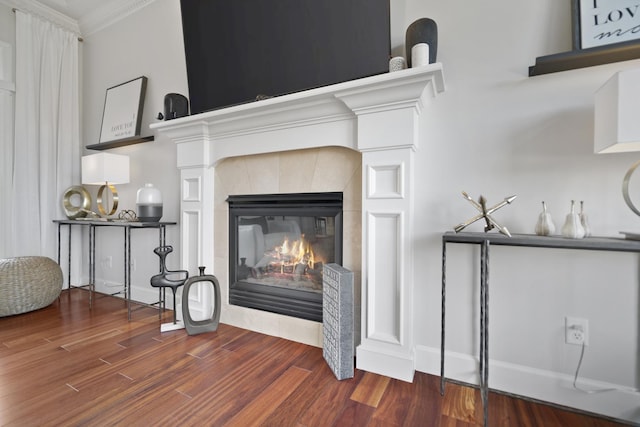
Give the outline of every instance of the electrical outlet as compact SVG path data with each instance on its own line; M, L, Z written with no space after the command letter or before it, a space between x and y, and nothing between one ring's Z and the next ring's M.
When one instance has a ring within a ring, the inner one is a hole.
M104 264L105 268L111 269L113 265L112 258L112 256L108 256L103 259Z
M565 343L575 345L588 345L589 341L589 336L588 321L587 319L565 316Z

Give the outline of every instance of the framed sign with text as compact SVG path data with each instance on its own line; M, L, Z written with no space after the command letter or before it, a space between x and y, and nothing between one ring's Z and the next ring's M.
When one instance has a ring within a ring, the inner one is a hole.
M573 50L585 49L634 40L640 40L640 1L636 0L572 0L573 28Z
M107 89L100 138L100 143L117 141L135 137L140 135L143 107L147 81L145 75L135 79Z

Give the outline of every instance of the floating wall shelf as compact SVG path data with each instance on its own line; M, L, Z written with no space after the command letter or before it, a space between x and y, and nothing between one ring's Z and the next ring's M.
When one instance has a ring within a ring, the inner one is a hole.
M125 146L141 143L153 141L155 136L149 136L143 137L138 136L134 137L110 142L100 143L85 146L87 149L96 150L105 150Z
M640 58L640 43L636 40L627 42L581 50L576 50L567 52L544 56L536 58L536 64L529 67L529 77L533 76L587 67L616 62L631 60Z

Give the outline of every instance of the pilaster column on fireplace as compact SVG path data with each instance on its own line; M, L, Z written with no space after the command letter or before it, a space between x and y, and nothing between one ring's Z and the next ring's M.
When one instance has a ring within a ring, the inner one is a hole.
M210 166L207 158L208 144L205 137L198 140L183 142L177 142L178 164L180 171L180 219L181 231L180 235L181 263L182 268L186 268L192 275L197 274L199 266L205 266L207 274L213 274L216 257L214 231L214 182L215 168ZM213 289L209 285L195 284L190 293L190 309L191 315L196 321L208 318L212 309L212 295ZM177 308L178 312L182 312L181 301L180 297Z
M413 276L414 264L413 217L414 157L419 141L419 118L425 102L435 94L436 87L417 82L397 90L378 91L373 97L369 92L353 91L336 95L357 114L357 145L362 154L363 193L362 198L362 320L361 342L357 349L356 363L358 368L407 381L412 381L415 369L414 356L413 309Z
M411 147L363 151L363 189L362 222L363 226L362 281L362 320L361 342L357 349L356 368L411 382L414 374L413 303L413 271L414 267L413 250L413 187L414 151Z

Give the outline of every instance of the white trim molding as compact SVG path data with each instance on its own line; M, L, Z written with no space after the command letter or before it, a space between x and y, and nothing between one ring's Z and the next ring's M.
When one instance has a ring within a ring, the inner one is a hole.
M79 23L80 30L84 36L88 36L105 28L134 13L155 1L156 0L118 0L116 1L111 1L96 9L90 13L80 18Z
M12 8L40 17L40 18L53 23L79 36L81 36L80 28L76 20L45 5L35 0L0 0L0 3L4 4Z
M0 4L4 4L9 7L21 10L40 17L72 32L76 34L80 37L88 36L103 29L136 12L146 6L154 2L156 0L112 0L103 4L77 20L62 13L36 0L0 0Z

